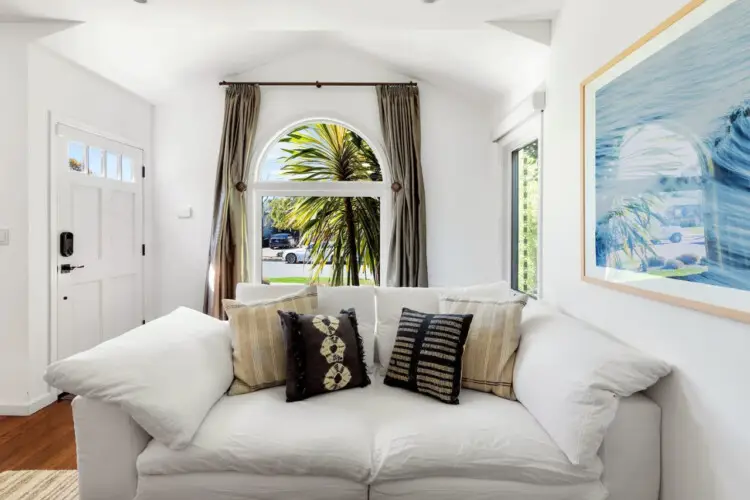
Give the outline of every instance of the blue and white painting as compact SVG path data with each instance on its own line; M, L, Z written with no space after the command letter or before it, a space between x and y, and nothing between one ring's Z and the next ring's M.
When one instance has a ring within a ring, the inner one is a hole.
M750 290L750 0L724 1L718 11L596 90L595 97L595 130L593 137L595 145L594 197L588 197L587 210L595 210L595 222L586 226L596 234L590 245L596 267L629 271L646 275L745 291Z

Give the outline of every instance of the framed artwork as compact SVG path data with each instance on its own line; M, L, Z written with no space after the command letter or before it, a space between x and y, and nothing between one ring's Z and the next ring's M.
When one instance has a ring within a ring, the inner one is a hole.
M750 323L750 28L750 0L694 0L581 84L582 125L583 281Z

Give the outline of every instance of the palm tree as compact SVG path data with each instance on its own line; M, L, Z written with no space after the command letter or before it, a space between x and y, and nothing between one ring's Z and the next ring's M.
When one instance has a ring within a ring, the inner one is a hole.
M622 250L629 258L636 258L640 260L642 269L648 268L648 259L657 255L653 247L650 228L654 220L663 224L667 221L654 210L654 206L660 201L657 195L647 194L623 200L597 221L596 236L596 253L598 266L612 265L617 268L622 268L622 262L618 252Z
M283 225L300 230L303 244L312 245L311 254L314 272L312 281L317 281L327 262L331 258L333 268L331 284L337 286L345 284L358 286L360 269L372 272L375 282L379 284L380 240L380 207L378 199L367 197L348 198L334 197L301 197L296 199L284 218ZM297 128L280 141L290 145L281 159L284 163L280 173L294 181L306 182L315 181L352 182L382 181L382 171L372 149L359 135L340 125L325 123L318 123Z

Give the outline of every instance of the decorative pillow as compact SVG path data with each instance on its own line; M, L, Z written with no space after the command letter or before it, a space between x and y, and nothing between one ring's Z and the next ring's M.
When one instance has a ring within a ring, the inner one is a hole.
M403 308L394 347L390 358L390 362L384 382L388 386L398 387L430 396L450 404L457 404L461 385L461 365L464 346L472 320L472 315L444 314L428 314Z
M342 286L338 287L326 286L319 286L318 291L318 308L315 313L336 316L340 311L352 308L356 309L358 332L362 338L368 372L373 374L374 368L375 334L375 320L376 316L375 301L375 286Z
M516 354L520 340L520 326L523 309L528 299L524 294L509 301L475 300L458 297L442 297L440 301L440 312L450 314L472 314L473 316L464 351L462 374L462 387L493 394L507 399L516 400L512 384Z
M226 322L187 308L181 308L86 351L56 362L48 367L44 379L59 390L116 405L133 418L150 436L172 449L178 450L188 446L209 411L224 394L232 380L231 345Z
M305 315L287 311L278 311L286 343L287 363L286 390L287 402L300 401L316 395L357 387L365 387L371 383L367 373L362 339L359 335L355 309L342 311L338 316L318 315Z
M567 316L536 301L531 301L526 308L521 326L522 340L518 351L514 376L514 389L518 399L534 417L574 465L594 463L608 428L614 419L620 399L647 389L672 370L667 363L639 351L595 329L583 322Z
M384 367L388 367L402 312L402 308L406 307L411 309L423 311L439 311L439 300L442 295L458 296L470 298L483 298L499 300L508 300L511 295L510 285L506 282L498 282L492 284L467 287L443 288L376 287L375 291L377 308L376 329L376 348L379 364Z
M278 310L288 310L304 314L313 312L317 307L317 294L314 287L308 287L297 293L276 299L246 304L237 301L225 299L223 304L228 317L232 333L234 380L228 391L230 397L284 384L286 377L286 358L284 340L277 313Z

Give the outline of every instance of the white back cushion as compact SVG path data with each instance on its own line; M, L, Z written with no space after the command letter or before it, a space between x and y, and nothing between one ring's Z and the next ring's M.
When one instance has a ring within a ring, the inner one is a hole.
M298 284L261 285L246 283L238 283L236 287L236 300L245 304L256 302L276 299L302 291L308 285Z
M359 331L363 341L368 371L372 372L374 368L375 336L375 287L369 286L362 286L358 287L348 286L337 287L321 286L316 288L318 293L318 312L322 314L338 315L342 309L354 308L357 316ZM286 295L292 294L304 289L306 285L258 285L246 283L239 283L236 288L236 300L246 304L272 299L276 299Z
M375 287L369 286L352 287L354 286L334 287L320 286L318 290L318 313L337 316L343 309L355 308L359 333L362 338L368 372L372 372L374 368L375 336Z
M573 464L591 464L595 459L607 429L615 417L619 399L647 389L671 371L668 364L634 349L578 320L564 315L536 301L530 301L525 310L521 326L522 335L514 372L514 388L517 398L544 428Z
M426 313L439 313L439 301L442 294L467 298L482 298L504 300L510 297L511 291L508 283L503 281L487 285L482 285L470 287L444 288L393 288L385 287L377 288L375 292L377 317L376 330L376 346L379 364L385 367L389 365L391 354L395 341L402 310L405 307Z
M174 449L182 449L188 445L208 412L226 391L233 379L231 339L227 323L187 308L180 308L171 313L88 350L50 365L44 377L49 384L63 391L93 399L115 404L128 414L153 438Z

